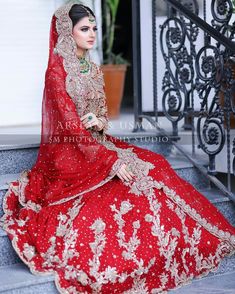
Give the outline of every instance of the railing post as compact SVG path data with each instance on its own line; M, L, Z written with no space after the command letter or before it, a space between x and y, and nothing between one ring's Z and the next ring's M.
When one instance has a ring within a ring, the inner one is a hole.
M153 96L154 102L153 100L154 110L155 122L158 122L158 92L157 85L158 87L157 78L157 39L156 20L156 1L154 0L152 0L152 38L153 50L152 48L153 56Z
M140 32L140 0L132 0L132 18L133 52L133 76L134 84L133 88L134 96L134 123L135 125L133 131L134 132L144 131L143 127L142 126L142 120L144 120L140 117L142 113L142 100L141 77L141 47L140 43L141 39Z

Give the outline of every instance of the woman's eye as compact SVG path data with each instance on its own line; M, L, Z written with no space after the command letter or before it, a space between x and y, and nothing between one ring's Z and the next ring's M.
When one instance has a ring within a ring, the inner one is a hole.
M90 29L87 28L82 28L81 31L86 32ZM93 31L97 31L97 28L93 28Z

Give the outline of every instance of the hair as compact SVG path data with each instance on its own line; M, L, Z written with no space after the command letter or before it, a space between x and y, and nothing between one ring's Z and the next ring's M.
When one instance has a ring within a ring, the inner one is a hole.
M71 8L69 12L69 17L71 18L73 26L74 27L82 18L87 17L89 16L89 13L94 17L95 18L94 12L88 7L84 5L80 4L74 4ZM88 10L89 12L88 14Z

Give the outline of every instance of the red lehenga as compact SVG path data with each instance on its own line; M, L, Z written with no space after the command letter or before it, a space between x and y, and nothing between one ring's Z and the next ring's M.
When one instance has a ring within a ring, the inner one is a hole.
M71 22L68 16L68 12L72 4L68 4L57 10L53 17L51 27L49 64L46 73L42 112L42 135L37 161L31 170L23 171L17 181L11 182L4 199L4 215L1 220L2 224L19 256L34 274L55 274L56 285L60 293L140 293L165 293L170 289L187 284L192 278L205 275L211 271L215 271L223 257L235 253L235 230L212 204L192 186L177 175L163 156L126 143L106 134L107 126L107 115L102 74L97 64L91 63L91 71L87 74L81 74L75 52L75 44L71 35ZM80 121L80 116L92 111L106 124L102 132L95 129L86 130ZM123 182L115 175L122 162L127 163L135 176L132 182Z

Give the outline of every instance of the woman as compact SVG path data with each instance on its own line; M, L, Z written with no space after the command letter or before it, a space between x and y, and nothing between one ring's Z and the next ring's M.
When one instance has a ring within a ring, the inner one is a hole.
M192 278L199 277L216 270L223 256L235 253L235 230L211 203L193 187L177 175L166 160L162 156L126 143L106 134L108 123L102 73L99 67L86 59L86 52L93 47L96 36L96 23L94 13L87 7L79 4L68 3L56 11L51 24L49 61L46 73L42 112L42 129L41 142L37 160L32 169L21 173L19 180L11 183L4 200L4 216L2 220L3 227L7 232L17 253L34 274L55 274L56 285L60 293L164 293L168 290L187 284Z

